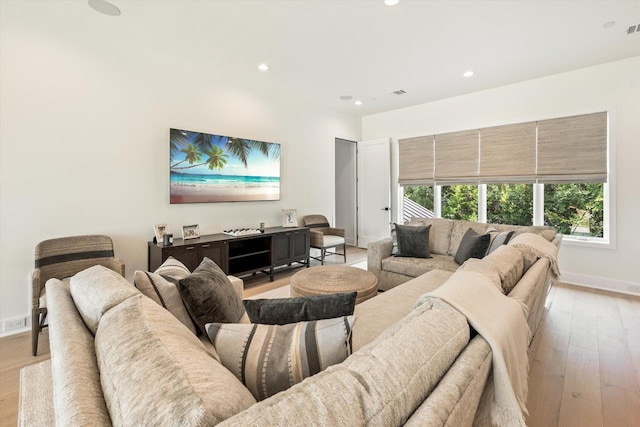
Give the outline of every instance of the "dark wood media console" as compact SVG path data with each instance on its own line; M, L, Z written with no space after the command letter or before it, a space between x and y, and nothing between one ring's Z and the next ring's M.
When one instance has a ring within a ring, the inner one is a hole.
M226 274L239 276L257 272L264 272L270 276L270 280L274 281L274 271L276 267L287 265L297 262L309 266L310 236L309 228L303 227L287 228L280 227L264 228L264 233L236 237L224 234L203 235L199 238L186 240L176 238L171 246L163 246L162 242L158 243L148 242L148 271L155 271L170 255L179 260L192 271L198 266L204 257L208 257L219 265Z

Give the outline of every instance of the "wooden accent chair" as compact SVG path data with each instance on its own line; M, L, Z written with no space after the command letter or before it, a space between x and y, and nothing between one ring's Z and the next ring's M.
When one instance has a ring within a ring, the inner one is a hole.
M36 357L39 334L43 328L47 313L45 284L50 278L64 279L69 278L79 272L95 265L102 265L124 276L125 272L125 265L114 257L113 243L110 237L102 235L85 235L50 239L38 243L35 248L35 268L32 274L32 355Z
M346 264L346 254L345 231L344 229L335 228L330 226L326 217L322 215L308 215L303 217L303 225L310 228L310 247L315 248L320 250L320 257L311 257L320 261L323 266L324 260L326 255L342 255ZM342 245L342 254L336 252L336 248ZM327 252L329 248L334 248L334 252Z

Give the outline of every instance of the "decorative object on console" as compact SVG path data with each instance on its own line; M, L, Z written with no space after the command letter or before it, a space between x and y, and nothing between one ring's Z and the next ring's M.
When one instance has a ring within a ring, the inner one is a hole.
M297 210L295 209L282 209L282 215L283 227L298 227Z
M184 226L182 227L182 231L183 239L185 240L199 238L200 236L199 225L195 224L196 225L190 225Z
M352 315L355 307L357 292L351 292L288 298L262 299L254 299L242 300L249 318L252 323L280 325L305 321L321 320Z
M251 392L257 400L262 400L288 388L308 377L314 375L330 366L344 361L351 353L351 333L355 319L354 315L338 318L282 325L232 324L211 323L206 325L206 332L220 357L222 364L240 379Z
M162 224L155 224L154 227L154 231L156 242L159 243L163 242L163 236L169 232L168 224L164 223Z
M260 234L264 233L264 229L259 229L244 228L240 229L236 229L224 230L223 232L224 234L236 237L243 236L251 235Z
M280 144L228 136L216 135L170 128L170 204L245 201L280 200Z

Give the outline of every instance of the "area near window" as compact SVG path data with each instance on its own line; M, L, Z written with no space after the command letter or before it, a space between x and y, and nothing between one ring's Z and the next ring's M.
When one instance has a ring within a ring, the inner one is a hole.
M403 218L408 219L418 206L445 218L519 225L549 225L555 227L570 240L608 243L607 185L608 169L608 114L604 112L583 115L399 140L399 182L403 196Z

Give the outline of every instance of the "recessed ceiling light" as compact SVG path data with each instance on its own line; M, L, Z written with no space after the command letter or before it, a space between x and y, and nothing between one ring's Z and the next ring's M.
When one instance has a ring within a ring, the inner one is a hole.
M607 29L610 28L614 27L616 23L615 21L610 21L603 24L603 28Z
M400 0L384 0L385 5L390 6L394 6L400 3L402 1Z
M362 101L358 100L353 103L357 106L358 106L362 105Z
M121 13L120 9L114 5L110 3L105 0L88 0L88 3L91 8L100 13L111 16L119 16Z
M261 64L257 66L260 71L269 71L270 69L270 67L266 64Z
M469 70L465 72L464 71L463 75L465 78L472 77L474 74L474 72L470 70Z
M351 100L353 97L349 95L343 95L342 97L341 95L339 99L344 101L349 100Z

